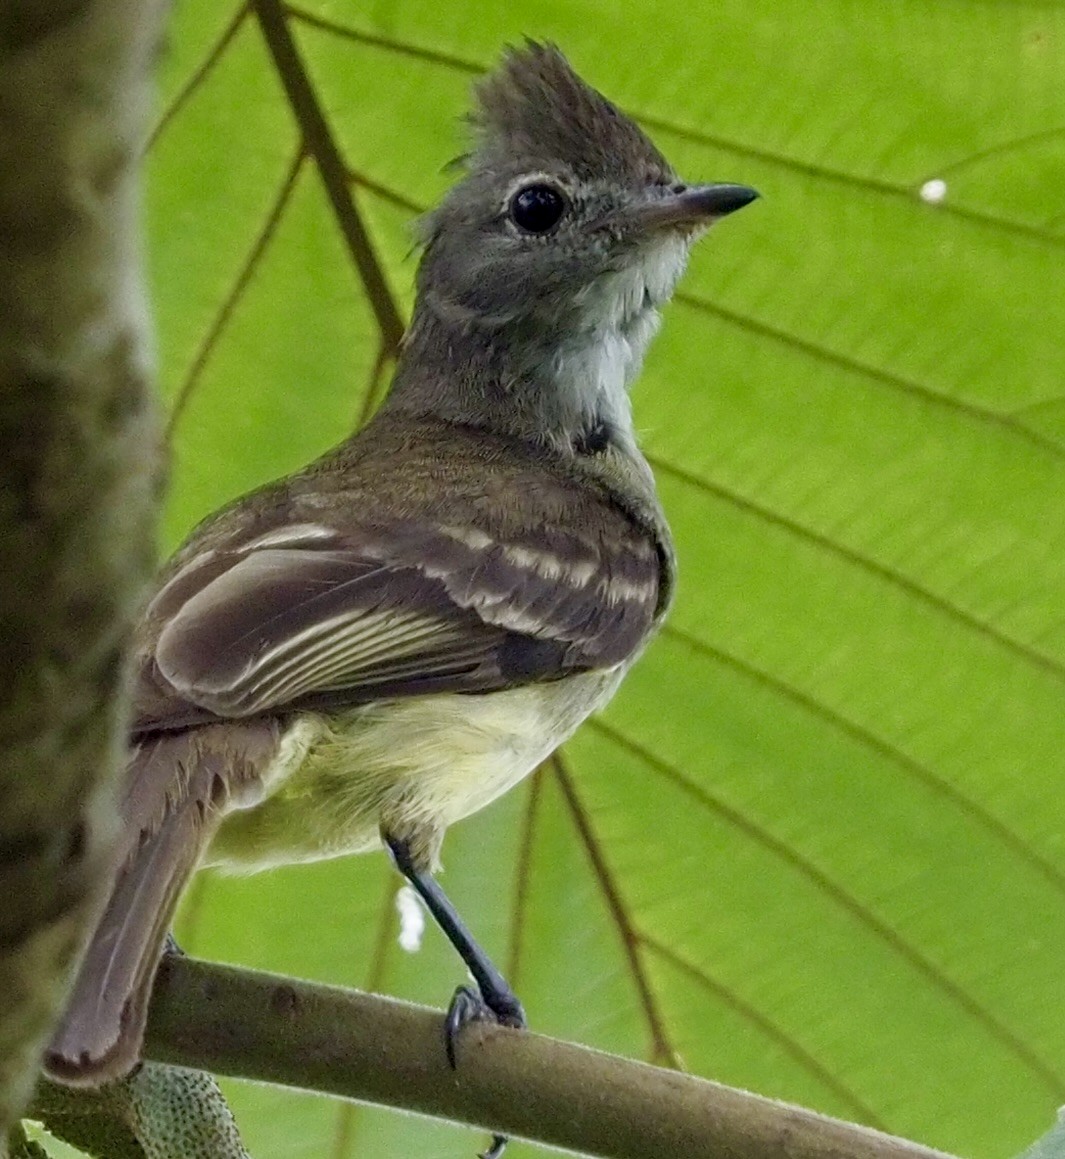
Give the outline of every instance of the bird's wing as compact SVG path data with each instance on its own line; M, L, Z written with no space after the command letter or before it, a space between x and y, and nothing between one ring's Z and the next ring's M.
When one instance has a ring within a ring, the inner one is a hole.
M213 717L245 717L266 712L443 691L488 691L561 676L570 671L611 666L627 658L647 635L658 605L660 560L654 540L638 526L611 515L608 528L590 525L566 530L542 527L525 536L497 537L473 525L451 526L433 519L406 518L383 525L348 523L342 531L323 525L277 525L243 545L207 549L186 559L158 593L147 613L159 626L151 649L142 657L137 699L137 731L176 727Z

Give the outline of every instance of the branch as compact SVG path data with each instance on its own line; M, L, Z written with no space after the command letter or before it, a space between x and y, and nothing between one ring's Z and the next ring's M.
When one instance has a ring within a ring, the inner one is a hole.
M381 265L351 194L347 170L288 25L283 0L251 0L269 50L302 134L305 147L314 159L339 228L363 283L386 350L394 356L399 347L405 328L394 299L388 287Z
M110 791L126 729L122 654L132 620L153 565L159 429L150 392L147 320L137 241L137 158L149 111L149 74L161 32L160 0L0 0L0 688L0 1075L0 1141L25 1103L37 1074L39 1058L63 1003L76 957L104 887L115 815Z
M462 1035L457 1072L448 1069L443 1046L443 1019L439 1013L376 996L181 958L165 958L153 997L145 1054L163 1062L358 1099L457 1121L551 1145L614 1159L754 1159L774 1155L795 1159L942 1159L945 1154L898 1138L670 1070L664 1070L526 1032L517 1032L486 1024L469 1027Z

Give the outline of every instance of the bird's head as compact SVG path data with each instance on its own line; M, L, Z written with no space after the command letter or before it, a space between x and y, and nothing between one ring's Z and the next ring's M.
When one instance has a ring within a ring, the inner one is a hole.
M478 84L472 120L476 135L474 148L464 160L465 176L421 223L425 249L418 286L426 306L441 317L479 330L525 323L555 333L630 326L667 300L685 266L691 244L711 223L753 201L756 192L738 184L684 184L645 133L613 104L579 78L556 47L531 42L507 54L500 68Z

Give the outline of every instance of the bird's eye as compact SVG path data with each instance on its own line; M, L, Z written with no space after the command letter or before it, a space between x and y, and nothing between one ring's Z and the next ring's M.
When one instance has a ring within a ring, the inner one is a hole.
M533 234L544 234L553 228L562 217L566 209L566 199L556 187L542 183L537 183L522 187L512 197L509 207L509 214L512 220L522 231Z

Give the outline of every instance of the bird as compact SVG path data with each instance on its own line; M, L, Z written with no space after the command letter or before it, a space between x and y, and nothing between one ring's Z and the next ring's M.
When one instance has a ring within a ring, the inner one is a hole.
M578 76L556 45L531 40L507 50L497 68L475 84L471 145L456 183L418 225L421 251L413 310L389 392L368 424L308 466L243 496L199 524L160 572L132 642L132 723L119 803L121 833L109 899L83 954L68 1007L45 1057L46 1074L66 1084L91 1085L120 1078L139 1062L151 988L181 892L201 865L242 872L386 848L466 964L475 984L459 987L448 1012L445 1048L454 1066L454 1042L471 1017L524 1027L522 1004L451 904L436 877L445 830L516 785L606 703L663 621L675 588L675 552L650 468L638 445L628 392L696 240L716 221L755 201L754 189L731 183L685 184L636 122Z

